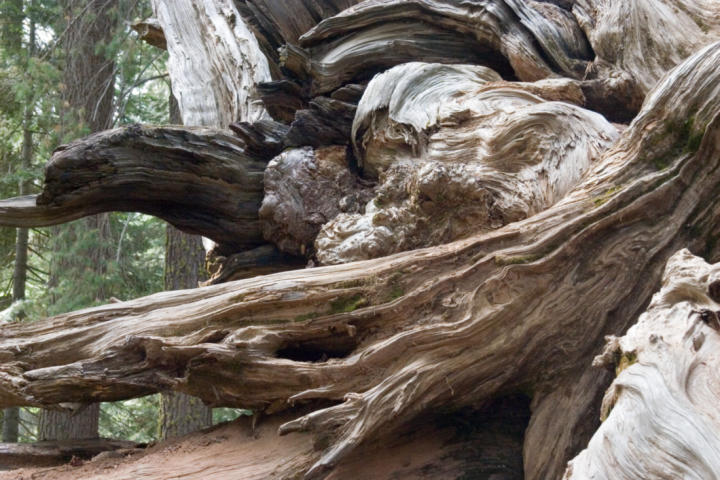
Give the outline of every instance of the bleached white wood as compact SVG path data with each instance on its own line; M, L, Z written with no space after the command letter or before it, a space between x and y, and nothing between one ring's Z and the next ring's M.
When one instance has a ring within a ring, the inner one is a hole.
M169 56L168 67L174 94L178 101L184 125L191 126L208 126L226 128L233 121L256 121L267 115L255 92L257 83L270 80L270 72L267 60L261 51L256 39L244 22L232 0L195 1L189 0L153 0L152 4L155 16L159 22L165 35Z
M720 264L710 265L686 250L681 250L671 257L665 270L662 288L653 298L647 310L623 338L611 337L604 355L595 359L597 363L617 361L620 372L603 399L602 416L607 417L584 451L569 463L564 479L663 480L681 479L709 480L720 476L720 319L720 299L717 295L720 290ZM714 300L710 294L710 287L713 283L716 290Z

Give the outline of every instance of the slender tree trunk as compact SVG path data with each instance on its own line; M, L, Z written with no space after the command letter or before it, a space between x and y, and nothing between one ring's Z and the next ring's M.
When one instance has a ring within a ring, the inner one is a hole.
M4 409L2 434L3 442L10 443L18 442L19 422L19 415L20 411L19 407Z
M28 250L29 228L17 228L15 254L15 261L13 275L13 286L12 299L13 303L25 300L28 260ZM31 124L32 120L32 108L28 106L25 112L23 138L22 160L21 167L23 171L29 169L33 153ZM4 442L18 442L20 408L15 407L6 410L3 420L3 433L2 437ZM19 196L29 193L29 185L27 181L21 180L19 184ZM24 317L24 313L21 308L17 313L17 319Z
M164 285L166 290L174 290L192 288L196 288L199 282L207 279L207 273L205 269L205 253L200 236L187 234L168 224L166 232L166 248ZM200 399L179 392L163 392L161 396L161 410L160 437L164 439L181 436L212 425L212 409L204 405ZM177 103L172 92L169 97L170 124L181 124L182 121Z
M16 233L15 254L15 259L13 275L12 303L19 302L25 299L25 295L27 276L29 228L18 228ZM20 170L24 176L30 167L33 155L32 118L32 106L33 100L31 96L26 105L23 122L23 139ZM2 438L4 442L18 442L20 413L19 408L7 409L3 417ZM20 22L24 20L22 1L14 1L9 4L10 11L5 13L9 13L12 21ZM27 55L28 59L34 55L35 37L35 23L31 17L30 22ZM19 181L18 189L20 197L30 193L30 186L28 181L23 178ZM22 38L17 31L12 31L17 35L11 35L12 38L4 38L19 50L22 46ZM24 317L24 313L21 309L17 311L17 319Z

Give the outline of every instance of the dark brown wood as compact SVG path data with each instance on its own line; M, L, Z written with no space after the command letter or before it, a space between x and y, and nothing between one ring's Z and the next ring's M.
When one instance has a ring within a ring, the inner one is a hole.
M210 279L203 285L211 285L280 272L304 268L307 262L306 258L282 252L275 246L271 244L266 244L255 248L226 256L214 251L208 253L208 267L211 274Z
M142 21L134 22L131 26L138 34L141 39L151 45L164 50L167 50L167 44L164 33L157 19L150 18Z
M236 250L263 244L257 214L263 194L262 178L266 162L251 157L244 153L240 140L233 136L212 129L181 127L149 127L135 125L98 133L59 148L46 167L43 191L39 196L21 197L0 202L0 225L25 227L53 225L105 211L138 211L162 218L184 231L205 236Z

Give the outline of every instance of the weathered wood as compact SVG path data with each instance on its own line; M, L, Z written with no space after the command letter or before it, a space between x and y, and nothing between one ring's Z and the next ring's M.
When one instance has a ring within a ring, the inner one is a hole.
M309 102L309 109L298 110L285 139L286 145L295 147L306 146L319 147L333 145L345 145L349 143L351 136L351 129L356 110L356 104L346 102L323 96L318 96Z
M720 469L720 418L717 413L720 397L720 299L712 289L720 284L720 264L710 265L686 250L682 250L671 257L665 270L661 291L654 296L647 310L623 338L609 337L605 352L596 358L595 365L615 368L619 374L605 395L602 407L603 422L586 449L569 464L564 479L610 478L620 480L681 478L705 479L716 478Z
M269 163L264 176L265 194L259 214L265 239L274 244L282 251L299 256L313 257L315 240L322 226L341 214L364 213L366 204L373 197L372 184L359 179L348 167L347 149L344 145L314 149L308 147L297 149L288 149Z
M257 214L263 195L262 179L266 163L245 154L239 139L212 129L177 127L149 127L134 125L91 135L57 149L46 167L43 191L39 196L21 197L0 202L0 225L26 227L52 225L105 211L137 211L163 218L183 231L203 235L231 248L253 247L263 243Z
M284 0L280 2L273 0L236 0L235 4L243 18L256 37L261 48L268 60L274 79L282 78L280 67L281 62L278 49L286 43L297 44L299 37L313 27L322 19L333 15L359 2L361 0Z
M660 0L649 2L626 0L576 0L572 8L573 13L586 34L598 61L607 62L635 78L642 91L647 92L671 69L683 61L700 48L720 39L720 4L714 1L692 0Z
M304 268L307 262L306 258L296 256L282 252L273 244L266 244L255 248L237 253L225 255L213 250L207 253L207 264L211 277L202 285L206 286L279 272Z
M168 68L172 83L173 92L178 101L184 125L226 128L230 123L238 120L250 122L264 118L266 114L257 97L256 86L259 82L271 80L268 61L262 53L255 37L244 22L232 0L217 0L209 2L196 2L189 0L152 0L154 13L162 29L171 33L166 36L169 55Z
M149 18L142 21L134 22L131 26L138 34L141 39L151 45L163 50L167 50L167 42L165 38L165 35L158 20L154 18Z
M294 120L295 112L299 110L307 107L307 94L303 92L303 88L298 82L287 80L278 80L280 81L264 82L259 84L257 88L261 99L270 116L277 121L289 124Z
M25 443L0 443L0 470L7 468L33 467L62 465L69 462L75 457L79 459L89 459L102 452L115 450L136 448L138 444L128 441L112 440L99 438L95 439L38 442L29 444Z
M237 122L230 124L230 128L242 141L244 145L244 150L248 155L265 160L270 160L281 152L285 147L284 140L290 127L270 120L262 120L253 123L245 122Z
M598 114L562 102L547 102L531 92L542 92L550 98L563 89L582 98L581 88L557 87L552 80L519 84L503 82L496 72L480 66L413 63L397 66L375 77L368 86L359 104L352 128L352 137L357 160L366 176L380 178L377 194L364 213L341 215L324 224L316 243L318 260L324 264L361 260L452 241L483 230L488 231L539 212L561 199L577 182L617 137L617 130Z
M461 241L369 261L283 273L188 291L171 292L28 323L2 326L0 334L0 406L51 403L59 401L117 399L169 388L197 395L216 405L241 405L271 412L308 402L316 410L281 427L281 433L313 431L323 452L307 477L324 476L363 444L394 430L430 410L481 406L501 393L524 392L536 398L548 397L586 368L603 336L626 329L655 289L667 259L682 246L718 259L716 244L720 206L715 201L720 182L720 46L715 43L684 62L650 94L639 116L571 191L547 210L489 233L481 233ZM538 445L525 443L525 454L543 464L564 465L567 457L550 455ZM600 375L585 382L588 396L605 388ZM559 438L557 452L567 452L576 438ZM535 435L558 428L535 423ZM526 468L526 479L547 478ZM565 424L570 431L583 431L577 424ZM581 422L580 416L565 416L567 422Z
M288 49L286 67L301 78L311 76L313 80L312 91L321 93L337 88L338 83L360 73L411 61L454 63L474 63L491 67L507 79L534 81L551 76L555 71L571 78L581 78L591 56L591 51L576 20L566 11L554 5L539 2L491 1L479 7L446 0L379 1L368 0L321 22L301 38L301 44L307 51L307 59L300 60L301 53L294 49ZM463 42L467 51L461 51Z

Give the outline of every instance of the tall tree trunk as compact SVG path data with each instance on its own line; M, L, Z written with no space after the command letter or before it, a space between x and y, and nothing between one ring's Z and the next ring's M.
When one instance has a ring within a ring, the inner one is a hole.
M16 233L15 254L15 260L13 274L12 302L22 302L25 298L28 261L28 250L29 228L18 228ZM19 182L18 191L20 196L30 193L30 182L24 178L32 163L33 149L32 122L33 103L32 94L26 103L23 121L23 139L20 168L23 176ZM3 31L4 41L8 43L10 47L19 51L22 47L22 39L21 30L17 25L22 23L24 19L22 1L15 0L4 6L10 11L2 13L8 15L10 22L18 22L14 25L6 25ZM20 413L18 407L6 410L3 419L2 438L4 442L17 442L19 433L19 423ZM29 33L26 53L28 61L34 55L35 43L35 22L28 14L29 24ZM17 319L25 317L21 307L17 312ZM34 7L34 0L29 4Z
M193 288L198 288L198 283L207 279L204 265L205 259L205 253L202 243L201 237L184 233L168 224L166 236L165 290L173 290ZM164 439L181 436L212 425L212 409L204 405L201 399L179 392L162 392L161 397L160 437Z
M78 407L76 411L72 412L53 410L43 410L39 418L37 441L54 440L89 439L98 438L98 427L100 403L90 403Z

